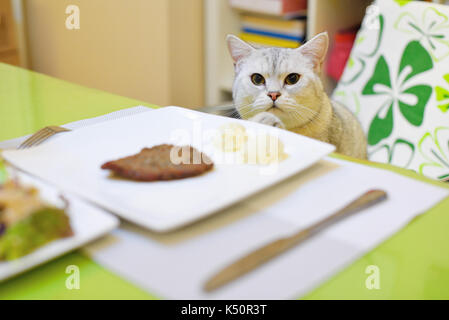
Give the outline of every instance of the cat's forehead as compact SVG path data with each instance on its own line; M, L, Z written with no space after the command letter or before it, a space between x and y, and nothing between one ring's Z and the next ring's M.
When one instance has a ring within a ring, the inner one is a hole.
M262 49L258 49L249 60L250 68L252 69L256 69L255 72L272 75L276 74L280 74L293 72L298 71L302 69L301 62L301 55L293 49L277 48L264 48Z

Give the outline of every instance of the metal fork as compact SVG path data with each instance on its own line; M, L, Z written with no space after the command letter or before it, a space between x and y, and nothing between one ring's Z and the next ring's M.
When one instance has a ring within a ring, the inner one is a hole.
M41 129L35 133L21 144L18 148L19 149L26 149L41 144L41 143L49 138L54 135L61 132L69 131L71 130L63 127L55 126L48 126Z

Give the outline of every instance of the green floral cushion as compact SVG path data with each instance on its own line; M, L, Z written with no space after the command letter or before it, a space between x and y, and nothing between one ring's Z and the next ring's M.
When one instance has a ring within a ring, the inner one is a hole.
M417 1L377 0L368 9L341 80L333 94L334 99L344 104L357 115L366 133L368 142L368 152L370 160L388 163L411 169L430 177L441 179L449 176L449 6Z

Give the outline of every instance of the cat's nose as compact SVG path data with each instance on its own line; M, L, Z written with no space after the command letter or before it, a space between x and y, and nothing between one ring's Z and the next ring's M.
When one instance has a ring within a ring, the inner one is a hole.
M268 94L267 95L273 100L271 101L276 101L281 95L281 93L279 92L275 92L271 91L273 92L268 92Z

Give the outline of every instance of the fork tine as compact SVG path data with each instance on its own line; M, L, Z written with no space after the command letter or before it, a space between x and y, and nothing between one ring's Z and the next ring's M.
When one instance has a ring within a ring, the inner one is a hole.
M39 139L46 134L46 131L43 131L36 134L36 135L31 137L29 141L27 141L22 145L21 145L19 149L25 149L31 147L35 142L35 141Z
M49 131L45 131L43 135L42 135L36 140L31 144L28 147L28 148L39 145L41 143L50 137L56 134L56 132L55 131L47 130Z
M28 147L37 139L47 131L47 130L48 129L44 128L42 129L41 129L34 134L21 144L18 149L23 149Z
M63 127L55 126L49 126L44 128L43 128L38 131L21 144L18 148L19 149L24 149L32 147L42 143L44 141L50 137L58 133L66 131L70 131L71 130Z

